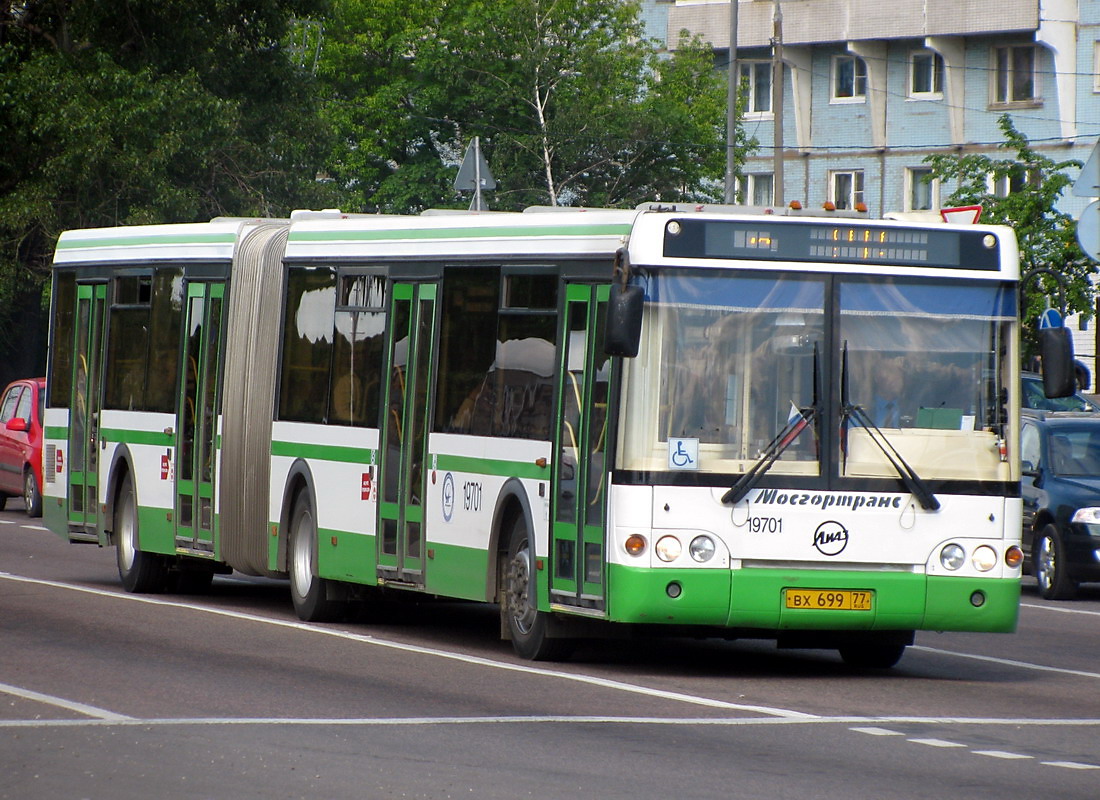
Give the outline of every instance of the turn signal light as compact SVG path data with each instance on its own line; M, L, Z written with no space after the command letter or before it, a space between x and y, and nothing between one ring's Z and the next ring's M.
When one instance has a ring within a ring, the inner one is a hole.
M633 556L640 556L645 552L647 543L645 537L639 534L632 534L627 539L624 546L627 553Z
M1019 546L1013 545L1006 550L1005 557L1005 564L1011 568L1015 568L1021 565L1023 561L1023 554L1021 549Z

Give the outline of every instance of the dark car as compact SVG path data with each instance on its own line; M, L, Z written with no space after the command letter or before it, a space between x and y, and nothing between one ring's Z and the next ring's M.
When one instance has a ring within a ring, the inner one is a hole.
M1022 375L1022 408L1050 411L1071 411L1100 412L1100 405L1079 392L1068 397L1058 398L1048 398L1045 394L1042 375L1025 371Z
M1051 412L1026 410L1022 413L1021 440L1023 515L1023 546L1025 562L1037 579L1040 594L1047 599L1073 599L1081 582L1100 581L1100 415L1086 412Z
M0 510L4 507L9 496L23 496L27 513L33 517L42 516L42 452L43 436L42 425L45 390L45 378L17 380L8 385L0 397Z

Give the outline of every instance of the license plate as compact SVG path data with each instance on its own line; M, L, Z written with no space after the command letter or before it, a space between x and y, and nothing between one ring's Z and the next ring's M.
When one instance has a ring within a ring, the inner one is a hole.
M792 589L785 589L785 607L789 609L871 611L872 607L872 591L846 590Z

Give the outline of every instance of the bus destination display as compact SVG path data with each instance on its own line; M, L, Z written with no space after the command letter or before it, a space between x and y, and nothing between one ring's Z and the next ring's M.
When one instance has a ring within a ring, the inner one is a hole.
M996 270L1000 265L997 238L986 232L946 226L942 229L913 229L861 223L775 220L770 222L696 219L675 219L666 224L664 255L673 258L751 259L915 266L935 266L961 269Z

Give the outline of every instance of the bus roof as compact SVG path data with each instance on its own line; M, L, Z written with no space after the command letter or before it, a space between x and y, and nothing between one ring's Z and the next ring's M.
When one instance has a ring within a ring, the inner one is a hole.
M287 260L307 259L317 257L419 257L432 256L469 257L503 255L583 255L608 256L626 243L638 215L636 211L610 210L480 214L475 212L433 215L360 217L347 219L312 219L297 221L291 227L286 252Z
M232 259L236 243L242 228L259 220L220 219L210 222L70 230L62 233L56 247L54 263L59 265L83 262L98 262L172 259L179 260L228 261Z

